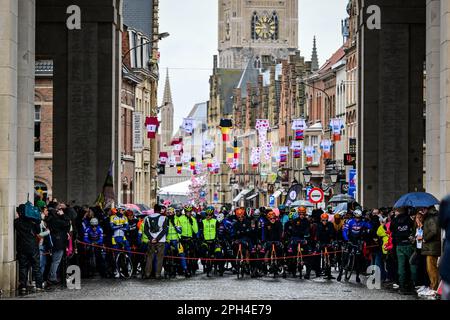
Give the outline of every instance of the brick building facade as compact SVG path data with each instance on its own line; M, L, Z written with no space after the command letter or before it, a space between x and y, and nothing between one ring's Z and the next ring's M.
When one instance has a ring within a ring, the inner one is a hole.
M35 147L35 159L34 163L35 173L35 190L43 194L44 199L52 198L52 183L53 147L53 61L49 60L37 60L35 67L35 111L34 115L35 131L35 139L34 143Z

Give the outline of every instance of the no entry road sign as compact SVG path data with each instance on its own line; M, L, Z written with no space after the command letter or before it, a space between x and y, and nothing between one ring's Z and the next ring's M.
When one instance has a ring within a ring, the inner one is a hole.
M309 201L316 204L322 202L324 198L324 193L322 189L318 188L312 188L309 193Z

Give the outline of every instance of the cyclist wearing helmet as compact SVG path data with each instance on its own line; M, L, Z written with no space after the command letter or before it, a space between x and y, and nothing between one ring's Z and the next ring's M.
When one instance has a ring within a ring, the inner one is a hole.
M99 245L102 246L103 244L103 238L104 234L102 229L99 225L98 218L91 218L90 222L90 226L85 230L83 239L86 243ZM90 247L91 251L92 249L97 261L98 261L97 265L99 266L99 270L102 277L105 277L105 251L101 248L95 247Z
M129 242L131 247L134 248L137 246L138 231L137 224L138 220L135 216L133 211L129 209L125 211L125 214L127 218L129 226L129 228L126 232L126 236Z
M281 241L282 231L282 225L278 218L277 220L276 214L272 211L267 212L267 218L270 222L265 226L266 228L266 241Z
M217 238L221 240L222 240L225 238L226 234L226 230L223 224L225 218L223 213L219 212L216 216L216 218L218 225L218 231Z
M219 230L219 224L215 218L214 217L215 211L214 207L210 206L208 207L207 207L205 212L206 216L204 220L203 218L202 225L202 239L206 241L214 241L217 239L217 235Z
M90 221L90 226L86 228L86 229L84 233L84 242L91 244L103 245L103 238L104 234L102 228L98 225L99 223L97 218L91 218Z
M317 227L317 233L318 241L319 241L321 245L327 245L331 243L331 242L334 238L334 228L331 222L329 222L329 215L326 213L322 213L320 217L320 222Z
M259 212L260 212L260 216L258 220L258 224L260 232L260 239L264 244L265 240L265 226L267 225L268 221L266 217L266 208L264 207L260 207Z
M182 229L180 241L183 247L186 251L186 254L190 257L196 256L196 247L194 241L199 235L199 225L197 219L193 215L194 211L192 206L188 204L184 206L183 214L178 217L178 220L180 224ZM189 266L189 272L193 273L197 270L198 266L197 261L190 260L186 262L188 262Z
M197 220L192 216L193 210L194 209L190 206L185 206L183 215L179 215L178 218L182 228L181 239L191 239L195 236L197 235L199 229L198 226Z
M117 210L116 214L110 217L110 225L113 232L111 241L113 248L119 248L122 243L125 250L130 251L130 246L125 234L124 232L129 230L129 225L127 217L124 214L126 208L120 207Z
M349 241L355 243L359 240L363 240L364 234L372 228L369 222L363 221L362 216L362 210L356 209L353 214L354 214L354 218L349 221L347 225L344 226L343 230L343 234L344 240Z
M281 249L281 244L283 229L281 222L277 218L276 214L272 210L267 213L268 224L265 225L265 247L266 251L265 256L267 259L269 256L271 251L271 247L272 243L275 243L278 257Z
M222 258L222 254L221 249L217 242L217 236L219 232L219 225L218 221L214 218L215 210L213 206L208 206L205 211L206 216L202 223L202 229L203 231L201 236L204 242L202 243L201 250L202 257L207 258L213 257L216 258ZM223 274L223 271L221 267L221 274ZM208 257L207 252L210 252Z
M292 220L286 225L285 232L285 238L290 240L295 243L299 240L309 240L310 234L310 224L306 216L306 210L303 206L298 209L298 213L292 213Z
M255 217L254 210L252 209L249 211L251 212L251 216L249 217L250 225L250 230L249 237L252 244L252 245L256 245L257 244L259 239L260 239L261 232L259 227L258 222L259 217Z
M361 209L357 209L353 211L354 218L349 220L347 224L344 224L343 231L343 236L344 240L349 242L355 246L360 248L366 234L366 233L370 231L371 227L370 223L363 221L362 217L363 215ZM360 260L356 267L356 282L359 283L361 282L359 275L361 266L361 260L363 259L362 254L357 256ZM337 280L340 281L341 277L341 273L340 273Z
M176 249L177 253L181 258L180 260L182 268L186 277L188 277L187 266L184 252L183 247L179 241L181 232L182 232L182 228L178 218L175 214L175 208L171 207L167 208L168 222L168 232L166 238L166 242L164 255L166 255L168 250L172 247Z
M328 221L329 217L327 213L322 213L320 217L321 219L320 223L317 226L317 232L318 244L321 251L326 247L331 247L331 243L334 239L334 228L332 223ZM331 269L325 270L326 274L325 275L327 280L334 279L331 275Z
M311 227L310 222L306 216L307 211L305 207L300 207L297 209L298 213L293 214L293 220L289 222L286 226L286 233L285 237L290 240L289 241L288 256L292 253L296 252L299 241L301 246L303 256L310 253L310 244L311 246L310 237ZM306 273L304 278L309 280L312 267L312 257L304 257L304 263L306 267Z
M248 258L249 251L252 249L251 237L250 239L251 233L251 224L250 220L246 217L246 213L244 208L235 208L235 214L237 219L234 223L233 227L234 235L234 239L240 241L243 245L245 249L245 247L248 249L246 253Z

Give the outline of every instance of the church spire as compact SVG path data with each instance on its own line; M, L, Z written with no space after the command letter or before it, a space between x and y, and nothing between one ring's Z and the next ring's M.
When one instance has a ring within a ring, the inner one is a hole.
M313 47L311 61L311 65L312 71L317 71L319 68L319 64L317 50L316 42L316 38L314 35L313 42Z
M166 74L166 78L164 92L163 100L163 104L172 104L172 98L170 85L169 76L169 72L167 67Z

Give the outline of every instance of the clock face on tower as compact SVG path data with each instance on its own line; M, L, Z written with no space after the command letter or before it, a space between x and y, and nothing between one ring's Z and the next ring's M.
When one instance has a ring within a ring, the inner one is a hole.
M260 18L259 17L255 24L255 31L258 38L265 39L263 40L270 39L275 33L276 29L275 22L273 19L266 16L264 16Z

